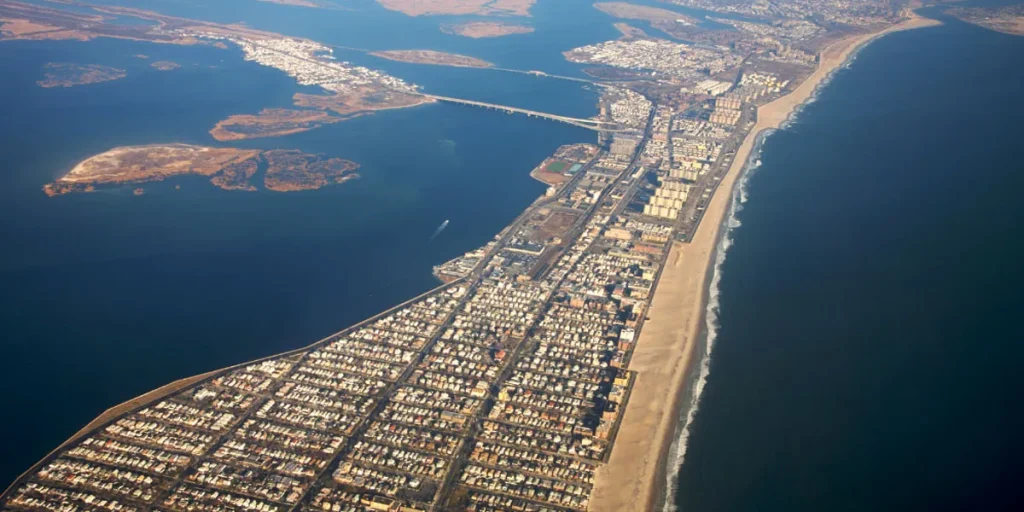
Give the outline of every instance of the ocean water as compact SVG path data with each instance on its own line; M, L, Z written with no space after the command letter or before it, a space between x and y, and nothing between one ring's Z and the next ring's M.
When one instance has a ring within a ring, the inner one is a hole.
M1020 510L1019 460L1024 457L1021 366L1024 348L1020 312L1024 306L1024 236L1023 172L1018 146L1024 106L1020 84L1024 83L1024 38L991 32L930 12L946 22L944 26L892 34L866 47L788 126L766 138L759 159L739 193L714 288L709 370L684 450L668 509L706 511Z
M527 173L561 144L596 141L595 132L557 123L462 106L440 104L383 112L292 136L217 144L206 131L228 115L290 105L292 94L303 89L279 71L242 61L240 51L160 45L102 39L90 42L13 42L0 44L0 113L0 219L0 341L4 369L0 374L4 412L0 436L18 441L0 444L0 481L7 483L105 409L173 380L308 344L437 285L430 267L488 242L546 188ZM303 150L357 161L361 179L314 191L289 193L222 191L201 178L176 179L145 186L146 194L135 198L129 188L48 198L39 189L88 156L122 145L168 142ZM423 80L432 92L454 95L467 91L467 79L486 90L486 99L574 115L592 115L598 94L575 83L503 74L434 68ZM46 89L36 86L46 62L98 63L127 69L125 79L77 87ZM182 68L162 73L149 67L156 59L178 62ZM432 240L430 236L447 219L448 229Z

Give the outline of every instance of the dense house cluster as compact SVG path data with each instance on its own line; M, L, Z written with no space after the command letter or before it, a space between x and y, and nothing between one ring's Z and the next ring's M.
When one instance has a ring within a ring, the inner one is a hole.
M650 101L642 95L628 89L616 89L605 94L606 113L610 118L624 126L637 129L645 128L652 105Z
M68 447L12 493L4 507L22 510L146 510L217 511L240 510L266 511L294 509L325 474L343 451L345 460L333 471L334 481L387 495L427 487L420 479L442 475L458 441L382 416L370 419L383 402L394 411L414 402L433 409L460 401L430 391L404 392L398 382L412 367L418 354L454 312L466 294L466 287L454 284L300 352L254 363L216 375L141 409L118 418ZM422 450L436 446L442 451L436 456Z
M742 62L742 57L730 51L711 47L699 47L658 39L619 39L576 48L565 53L567 59L572 62L603 65L635 70L649 71L655 76L662 76L694 83L701 81L712 75L734 68Z
M802 20L810 18L818 18L826 22L860 26L891 22L901 8L901 3L884 0L839 0L825 3L814 0L743 0L727 2L712 0L667 0L668 2L682 6L714 12L737 14L756 19L781 21Z
M283 71L302 85L319 86L328 91L345 94L364 89L406 93L417 93L417 87L398 78L376 70L339 61L334 60L332 48L310 40L290 38L247 38L236 36L227 36L214 32L190 31L186 35L210 39L227 40L239 46L243 51L245 60L251 61Z
M564 147L555 156L569 181L546 203L535 208L474 256L479 263L468 275L304 349L218 372L170 393L148 405L120 414L57 452L4 498L2 510L278 511L301 510L341 511L459 509L586 510L597 468L608 457L633 379L627 365L670 237L663 227L621 210L643 174L591 147ZM529 272L518 272L516 255L534 260Z

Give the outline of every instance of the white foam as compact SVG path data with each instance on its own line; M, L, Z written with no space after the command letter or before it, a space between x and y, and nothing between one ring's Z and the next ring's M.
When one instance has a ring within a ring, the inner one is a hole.
M738 215L748 198L747 188L750 178L761 165L760 151L765 139L775 131L767 130L761 133L742 170L737 184L731 196L731 202L728 213L723 221L723 230L715 250L715 260L708 292L708 299L705 315L706 335L699 373L693 384L689 394L691 402L685 407L686 415L678 435L670 447L667 460L666 482L663 511L668 512L675 512L677 509L674 498L676 490L679 470L684 462L690 427L699 409L699 404L710 370L711 355L719 327L719 285L728 250L733 243L732 234L734 230L742 225Z
M700 400L710 371L711 356L720 325L719 320L719 285L728 250L733 242L733 231L743 225L738 216L748 198L748 183L755 171L761 167L761 149L766 139L778 131L786 129L796 123L804 109L818 100L819 93L833 80L838 73L850 68L864 44L852 51L844 63L831 71L818 83L810 96L793 110L777 129L768 129L759 134L754 146L742 170L731 196L730 208L723 222L723 228L715 252L715 259L708 291L708 299L705 315L705 346L700 363L700 370L689 391L690 402L685 409L685 420L680 423L677 436L670 447L667 459L665 494L663 498L663 512L674 512L678 511L675 500L679 470L684 462L691 425L699 409Z
M742 210L748 198L747 186L751 177L761 165L761 149L766 139L778 131L788 128L797 122L804 109L818 100L819 93L834 79L837 74L850 68L859 53L868 43L864 43L855 48L841 65L832 70L817 84L809 97L792 111L777 129L768 129L760 133L738 179L737 185L732 193L730 208L723 222L723 228L715 252L715 259L708 291L708 301L705 314L705 345L700 364L700 370L689 391L690 403L685 407L686 420L680 423L677 436L670 447L667 459L665 494L663 498L663 512L674 512L678 510L675 500L679 470L684 462L691 425L699 409L700 400L710 371L711 356L720 325L719 320L719 285L728 250L733 242L732 235L734 230L742 225L738 215Z

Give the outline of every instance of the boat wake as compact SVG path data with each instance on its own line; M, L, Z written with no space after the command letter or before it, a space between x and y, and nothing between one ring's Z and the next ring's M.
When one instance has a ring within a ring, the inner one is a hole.
M431 236L428 241L432 241L445 230L449 223L449 220L445 220L435 231Z

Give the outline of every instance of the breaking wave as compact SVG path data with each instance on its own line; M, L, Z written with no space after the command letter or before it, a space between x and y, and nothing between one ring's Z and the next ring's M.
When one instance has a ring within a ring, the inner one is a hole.
M715 258L708 290L708 299L705 312L705 321L704 346L700 353L699 372L690 385L688 391L689 402L684 407L685 417L677 428L678 434L670 447L667 458L665 495L663 502L663 512L674 512L678 509L674 501L679 471L684 461L691 425L699 409L699 404L710 370L711 354L720 324L718 320L719 308L720 283L723 265L726 259L727 253L733 242L732 234L734 230L742 225L738 215L742 210L748 196L748 184L751 177L761 165L760 154L763 143L775 130L766 130L760 134L742 170L736 186L732 192L729 210L722 224L722 231L715 249Z
M733 231L742 225L739 215L748 198L748 182L761 165L761 149L766 139L778 131L787 129L797 122L805 108L818 100L819 93L830 84L838 73L849 68L856 59L857 54L868 44L864 43L854 49L843 63L832 70L821 79L807 99L793 109L778 129L766 129L759 134L731 194L731 203L727 214L722 222L722 230L715 250L714 263L708 288L708 299L705 312L704 345L699 356L699 371L687 388L688 401L682 410L685 416L680 418L676 437L669 449L666 461L666 481L662 512L677 512L678 508L675 502L679 472L684 462L691 425L699 409L700 401L710 370L712 352L720 326L719 319L720 304L719 300L722 269L729 249L733 243Z

